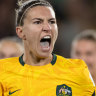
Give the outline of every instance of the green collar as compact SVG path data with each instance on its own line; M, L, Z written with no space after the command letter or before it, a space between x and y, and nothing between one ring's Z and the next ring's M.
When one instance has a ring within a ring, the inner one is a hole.
M23 60L23 56L24 54L20 56L19 59L20 64L23 66L25 65L25 62Z
M57 57L55 54L51 54L53 55L53 60L52 58L51 64L54 65L56 63ZM19 61L22 66L26 65L25 64L24 60L23 62L23 57L24 53L23 55L19 57Z

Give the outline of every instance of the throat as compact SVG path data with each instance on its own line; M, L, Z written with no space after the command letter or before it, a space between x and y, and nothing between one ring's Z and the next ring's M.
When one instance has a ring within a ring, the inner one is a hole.
M23 59L25 63L26 64L34 66L42 66L47 64L51 62L52 58L52 55L51 55L47 58L38 58L34 56L32 56L32 54L28 56L24 55L23 58Z

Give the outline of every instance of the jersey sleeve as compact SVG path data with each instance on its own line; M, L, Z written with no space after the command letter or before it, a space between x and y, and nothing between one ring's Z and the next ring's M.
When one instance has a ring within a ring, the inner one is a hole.
M3 87L1 83L0 84L0 96L4 96L3 91Z
M1 61L0 64L0 96L4 96L3 91L3 87L1 82L1 78L2 70Z
M6 75L3 75L7 72L4 70L4 65L3 67L2 62L0 62L0 96L7 96L8 92L4 82L3 83L4 78L7 78Z
M90 96L96 96L94 95L95 93L95 84L91 75L88 68L86 63L82 60L80 60L81 65L81 69L82 83L83 83L82 88L84 88L85 91L86 89L86 93L90 94ZM88 93L88 92L89 92L90 93ZM93 95L91 95L91 94L92 94Z
M80 59L70 59L71 62L71 65L70 65L72 67L74 66L75 69L76 69L74 74L77 76L78 75L78 78L75 78L77 80L76 82L78 82L78 85L80 86L80 89L82 94L86 94L86 96L94 96L95 86L94 82L91 76L88 68L86 63L83 60ZM76 74L75 73L76 73Z

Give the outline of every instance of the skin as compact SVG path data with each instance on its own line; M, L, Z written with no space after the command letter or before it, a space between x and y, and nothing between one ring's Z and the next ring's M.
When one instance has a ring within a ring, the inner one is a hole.
M73 58L83 59L86 63L93 78L95 82L96 85L96 42L91 40L80 40L75 42L74 42L72 46L71 55L72 59Z
M0 59L13 57L17 57L21 55L22 55L23 51L22 53L22 49L19 44L18 44L14 42L8 41L6 41L0 44Z
M28 10L24 19L24 25L22 26L17 26L16 31L19 37L23 39L25 51L24 54L23 59L27 64L35 66L39 66L47 64L51 62L52 58L52 54L51 54L53 50L55 42L57 38L58 34L58 30L56 20L55 14L52 8L51 7L41 6L37 6L32 8L31 8ZM40 40L45 36L51 36L51 43L49 47L47 48L45 48L40 45Z

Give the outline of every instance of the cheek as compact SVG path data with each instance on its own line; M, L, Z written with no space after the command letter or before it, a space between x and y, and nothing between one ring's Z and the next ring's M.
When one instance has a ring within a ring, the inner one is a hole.
M53 33L56 41L57 38L58 36L58 29L56 28L55 27Z
M55 40L57 40L58 34L57 32L55 35Z
M58 36L58 30L56 33L56 39Z
M57 39L58 35L56 32L53 36L53 43L54 45Z
M30 29L26 29L24 32L24 34L26 38L26 40L31 40L35 38L35 33Z
M96 61L96 55L95 53L92 57L92 60L95 61Z
M93 61L93 64L96 60L96 58L93 56L89 56L87 59L88 62L92 63Z
M25 27L24 31L24 35L25 34L27 39L32 39L30 40L37 38L39 32L39 28L37 28L37 27L30 24L30 25Z
M28 34L26 34L26 41L28 45L29 46L33 48L35 48L37 46L38 38L38 34L34 32L28 32Z

